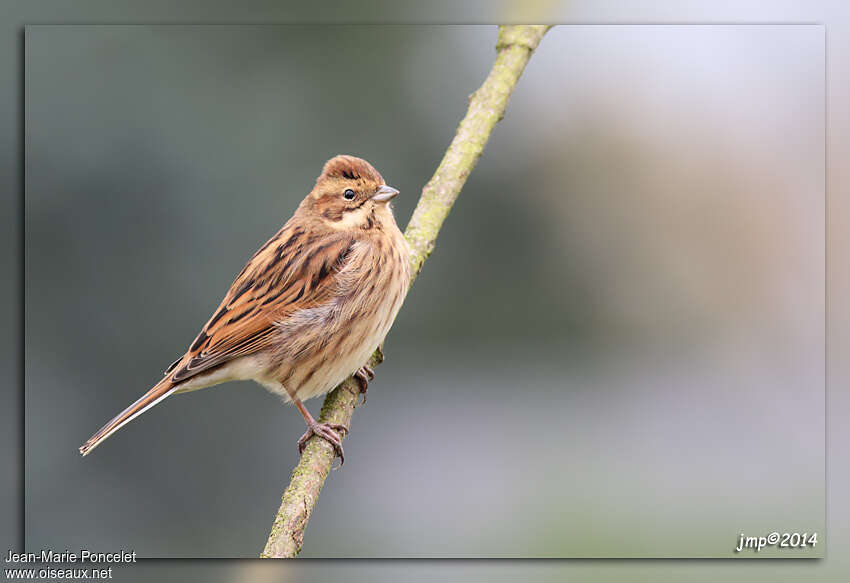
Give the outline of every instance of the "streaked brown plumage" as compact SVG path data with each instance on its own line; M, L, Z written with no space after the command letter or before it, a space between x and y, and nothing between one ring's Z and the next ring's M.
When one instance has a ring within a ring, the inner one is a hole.
M352 156L336 156L326 163L311 193L303 200L291 219L253 255L234 281L224 299L183 356L166 369L165 377L143 396L99 430L79 450L84 456L118 429L171 394L188 392L232 380L252 379L297 405L309 427L299 443L299 451L314 433L331 442L342 459L343 454L339 434L345 427L317 424L300 401L324 394L357 370L364 389L372 373L364 364L386 335L402 303L409 284L408 247L393 218L389 201L397 194L368 162Z

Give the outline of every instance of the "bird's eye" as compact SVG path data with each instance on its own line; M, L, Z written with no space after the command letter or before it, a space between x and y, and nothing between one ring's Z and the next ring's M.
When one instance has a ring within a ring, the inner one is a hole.
M343 194L344 198L348 200L352 200L355 196L355 194L354 190L350 189L346 189Z

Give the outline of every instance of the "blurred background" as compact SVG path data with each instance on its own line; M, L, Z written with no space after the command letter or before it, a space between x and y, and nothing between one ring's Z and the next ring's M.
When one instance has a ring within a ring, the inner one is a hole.
M824 140L824 27L809 26L559 26L546 35L446 224L390 335L367 405L355 413L344 470L331 474L306 533L303 557L731 557L740 534L824 531ZM169 399L129 425L83 461L75 451L83 440L160 378L161 371L185 350L247 258L288 218L330 156L346 152L368 158L401 193L395 208L402 228L493 59L495 26L29 26L25 34L26 196L26 548L130 548L145 557L255 557L261 550L297 454L295 443L304 426L297 412L252 383L236 383ZM808 556L823 556L824 538Z

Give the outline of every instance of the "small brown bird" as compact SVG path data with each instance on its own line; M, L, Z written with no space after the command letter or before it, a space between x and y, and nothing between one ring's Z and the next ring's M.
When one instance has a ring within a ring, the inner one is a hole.
M298 441L299 453L314 434L330 442L343 463L344 456L339 433L348 429L343 426L317 423L301 401L326 393L355 371L363 393L374 374L364 363L382 342L404 300L409 284L408 246L393 217L390 201L398 194L366 160L340 154L326 163L312 190L285 225L255 253L236 278L222 302L185 353L166 370L164 378L139 399L105 425L78 449L84 456L128 422L171 395L210 387L227 381L252 379L297 406L309 428Z

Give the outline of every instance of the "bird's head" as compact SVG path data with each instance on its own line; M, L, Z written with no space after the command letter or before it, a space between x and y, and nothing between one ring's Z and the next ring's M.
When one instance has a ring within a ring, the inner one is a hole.
M301 210L308 212L334 230L357 229L368 230L383 228L388 220L394 225L390 202L398 193L396 189L386 185L380 173L365 160L350 155L339 155L327 161L313 189L301 205Z

